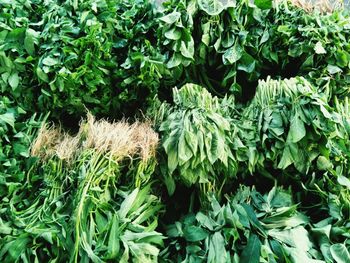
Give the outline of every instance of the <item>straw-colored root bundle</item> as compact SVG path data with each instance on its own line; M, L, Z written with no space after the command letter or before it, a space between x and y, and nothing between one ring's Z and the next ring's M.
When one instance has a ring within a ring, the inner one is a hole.
M145 162L150 159L155 157L158 140L158 134L153 131L149 123L137 122L130 124L124 120L116 122L109 122L103 119L97 120L89 113L86 120L81 123L79 132L74 137L62 131L62 129L54 126L49 127L45 124L40 130L38 136L31 146L31 154L45 160L51 157L56 156L60 159L71 163L77 155L87 150L91 150L111 156L114 160L118 161L127 157L133 157L138 156Z

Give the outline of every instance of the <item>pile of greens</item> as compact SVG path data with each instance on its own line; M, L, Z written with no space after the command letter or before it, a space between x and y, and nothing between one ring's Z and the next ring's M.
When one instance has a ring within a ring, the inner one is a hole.
M350 14L346 9L312 8L300 1L244 0L59 0L0 0L0 262L275 262L350 263L350 44Z

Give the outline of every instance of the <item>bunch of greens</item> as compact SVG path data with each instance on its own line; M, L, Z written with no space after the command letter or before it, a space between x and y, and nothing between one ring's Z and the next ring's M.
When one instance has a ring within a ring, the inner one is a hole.
M328 97L322 93L318 93L316 88L303 78L293 78L279 81L268 79L265 81L260 81L255 95L252 101L242 114L242 122L248 121L254 129L253 135L259 139L250 138L248 136L244 138L257 142L254 149L255 153L250 156L249 163L256 166L258 170L267 171L273 169L280 169L288 172L288 170L297 171L304 174L320 169L325 169L320 166L327 166L327 161L330 158L335 158L335 153L330 143L333 138L343 138L339 130L340 124L340 114L331 107L327 101ZM313 166L317 161L318 167Z
M25 171L29 169L35 161L35 158L30 158L29 150L31 142L37 131L47 117L34 115L29 119L25 119L26 112L7 97L1 97L0 100L0 197L2 201L0 205L1 208L5 207L10 203L17 202L11 199L23 190L22 186L26 179L25 176Z
M158 138L147 124L137 123L131 125L125 122L111 123L103 120L97 121L89 114L87 122L82 123L80 132L74 138L58 129L42 127L32 147L32 154L39 157L41 162L26 174L27 180L23 187L26 191L15 196L15 201L0 210L0 236L3 241L0 245L0 259L5 262L12 262L21 259L27 261L48 261L52 262L81 261L105 262L110 260L142 262L156 262L163 237L156 231L158 215L162 207L159 198L151 194L150 177L153 173L155 162L154 156Z
M285 77L289 70L297 75L305 77L317 86L319 90L332 95L331 98L335 95L339 96L346 96L349 92L349 75L350 47L345 40L349 38L350 32L350 24L348 11L343 9L335 10L330 13L321 13L317 10L309 12L289 4L285 3L277 6L274 10L274 15L268 30L270 36L268 41L263 45L263 57L267 59L273 55L279 58L276 63L283 66ZM275 74L274 71L269 74Z
M168 115L160 127L161 134L163 138L163 147L167 155L168 161L167 170L165 176L165 181L169 192L173 193L175 185L175 181L182 181L186 186L197 185L205 193L209 191L213 191L219 195L222 188L228 178L233 178L237 171L237 163L233 154L234 144L240 138L231 139L230 134L235 128L234 124L230 124L230 120L224 116L226 115L224 108L217 97L212 97L210 93L200 86L193 84L187 84L180 89L174 88L173 93L174 101L175 105L168 110ZM174 178L174 174L179 176Z
M174 78L179 80L182 84L189 79L193 82L203 85L215 94L236 93L248 98L253 94L256 81L269 75L276 77L286 77L303 76L317 85L320 90L333 94L344 95L348 94L348 81L350 50L345 40L350 36L350 25L346 11L342 10L335 10L330 14L313 10L309 12L292 5L287 1L282 1L273 5L272 1L221 1L217 0L205 1L187 0L189 1L169 1L165 3L164 16L159 19L161 24L158 31L160 45L167 58L167 67L173 70Z
M184 82L188 79L204 86L216 94L224 94L229 91L239 93L242 89L237 81L256 80L261 73L263 61L259 60L259 54L263 43L267 41L269 36L265 27L269 24L268 15L270 11L266 9L272 6L269 0L262 10L249 1L220 1L216 0L208 1L192 1L170 1L166 3L165 15L160 18L161 24L160 29L160 44L168 58L167 66L174 69L175 78L181 76L180 80Z
M235 195L228 198L228 202L222 206L213 198L209 210L187 215L179 221L167 227L167 233L170 239L167 249L162 252L165 262L291 262L322 262L322 255L316 251L308 232L307 227L309 220L303 213L298 212L297 205L293 204L291 193L275 186L268 194L262 195L253 188L241 187Z
M24 4L20 1L0 1L0 54L1 76L0 80L1 92L14 99L24 108L30 110L48 111L52 109L52 117L57 118L68 114L79 118L85 111L85 106L96 114L120 116L125 105L129 105L130 114L134 107L142 108L149 95L153 97L158 89L159 78L166 75L163 71L162 56L154 44L155 40L156 10L148 0L128 1L107 0L91 1L28 1Z

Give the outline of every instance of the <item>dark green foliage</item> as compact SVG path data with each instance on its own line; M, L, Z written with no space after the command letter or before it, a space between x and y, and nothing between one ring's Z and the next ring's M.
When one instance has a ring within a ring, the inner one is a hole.
M341 263L350 261L350 107L349 103L350 29L349 14L344 10L335 10L331 13L308 12L285 1L257 0L168 0L161 5L151 0L0 0L0 262L252 262L304 262L308 263L331 262ZM74 129L87 108L97 116L105 116L111 119L141 115L144 110L160 134L161 146L157 149L158 136L147 124L119 122L96 121L91 114L74 137L57 129L41 131L38 141L46 146L40 149L32 141L47 112L51 111L50 118Z
M28 1L24 4L20 1L0 1L0 55L1 75L0 84L2 93L14 99L27 110L52 111L52 118L69 115L76 117L82 116L87 108L96 114L103 115L121 116L125 113L132 113L145 106L148 96L152 96L157 92L159 79L164 72L162 61L162 56L154 45L156 25L154 7L147 1L104 1ZM124 109L127 104L130 110Z
M235 195L229 198L225 205L220 205L216 200L212 199L210 208L194 214L189 214L174 224L167 227L167 233L170 239L168 248L163 253L165 258L169 256L168 262L249 262L254 263L263 261L270 262L323 262L314 259L321 259L321 255L315 251L307 230L308 218L297 210L297 205L293 204L291 193L285 191L280 188L274 187L268 194L262 195L254 189L241 187Z
M25 171L29 169L35 161L35 158L30 157L29 152L31 141L42 124L46 117L42 116L38 117L34 114L30 119L26 120L23 116L27 113L23 109L7 97L0 97L0 198L2 201L0 207L7 204L13 195L19 194L22 190L22 186L26 179Z
M319 91L344 96L348 95L350 46L346 42L350 34L350 25L346 11L335 11L331 14L309 13L284 2L271 9L271 1L254 1L255 5L246 0L238 1L205 1L167 1L164 17L159 18L162 25L159 30L160 43L168 57L167 67L173 68L174 75L183 83L190 81L202 85L215 94L233 93L244 98L250 98L254 92L254 88L258 79L271 75L275 77L285 77L304 76L313 83L317 85Z
M173 94L175 106L167 111L168 115L162 124L159 129L163 138L163 146L168 157L168 168L164 176L167 183L168 191L172 194L174 190L175 181L180 181L189 186L196 184L205 194L209 191L217 193L219 196L222 188L229 178L232 180L237 172L237 161L233 155L231 147L234 149L240 142L239 138L230 138L231 132L234 133L235 129L234 123L230 124L230 120L227 116L224 106L225 100L222 104L217 97L212 97L209 92L197 85L193 84L187 84L179 90L174 89ZM175 178L174 174L178 174L179 178ZM230 102L235 103L232 99Z

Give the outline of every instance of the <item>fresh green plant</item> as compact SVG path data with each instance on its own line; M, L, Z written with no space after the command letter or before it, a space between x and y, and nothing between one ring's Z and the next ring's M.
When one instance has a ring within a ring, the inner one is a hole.
M201 211L196 214L190 214L171 225L167 226L167 233L170 238L168 248L161 253L167 262L275 262L323 262L322 257L316 250L307 230L309 219L297 210L297 205L293 204L291 193L275 186L268 194L262 195L253 188L241 187L235 195L228 198L228 202L224 205L220 205L216 200L212 199L210 209Z
M13 195L20 194L22 186L26 179L25 176L25 170L28 170L32 166L36 159L30 157L29 150L31 142L37 131L47 116L38 116L34 115L29 119L25 119L26 112L7 97L0 97L0 197L2 201L0 207L9 203Z
M229 93L240 94L244 98L248 98L253 94L256 81L269 75L276 77L286 77L303 76L316 85L319 90L334 95L348 95L348 81L350 52L349 47L344 40L348 38L350 25L347 12L341 9L335 10L331 13L321 13L316 10L309 12L292 5L287 1L282 1L278 3L268 0L264 1L225 1L213 0L209 1L183 0L183 1L166 1L164 15L159 18L161 25L158 30L159 42L168 58L167 67L173 69L174 78L183 84L189 81L202 85L215 94L222 95Z
M159 88L159 78L166 74L162 63L163 57L154 45L156 25L155 17L157 12L152 3L147 0L129 1L110 0L88 1L28 1L24 4L18 0L12 1L2 0L0 4L0 54L1 76L0 81L1 93L11 97L27 110L52 111L51 117L56 118L68 115L79 118L84 114L86 108L90 109L94 114L120 116L124 113L131 114L134 108L143 108L149 95L152 98ZM127 111L125 105L129 105Z
M173 94L175 106L170 109L167 117L160 127L161 134L163 137L163 146L168 158L168 165L167 174L165 174L165 181L170 193L174 192L175 181L179 180L188 186L195 184L201 188L204 193L208 191L213 191L218 194L228 178L235 177L237 170L237 164L231 149L233 142L230 137L230 131L235 128L225 116L217 97L212 97L210 93L200 86L193 84L187 84L180 89L174 89Z
M131 125L125 122L111 123L104 120L96 121L89 113L87 121L82 123L80 132L74 137L64 133L59 129L43 126L32 146L31 153L41 159L27 174L23 188L26 194L18 194L11 203L0 210L0 237L4 242L0 243L0 260L7 262L14 262L20 259L30 262L35 261L64 262L68 261L77 262L84 261L103 262L111 260L122 262L156 262L163 238L161 234L155 231L158 223L158 216L162 208L159 198L151 194L150 177L153 173L155 162L154 158L158 137L147 124L137 123Z

